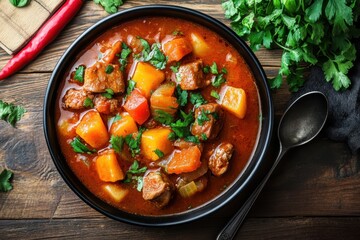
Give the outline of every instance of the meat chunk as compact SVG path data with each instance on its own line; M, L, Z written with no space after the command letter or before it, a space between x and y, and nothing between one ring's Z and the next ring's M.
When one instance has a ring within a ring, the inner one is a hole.
M124 77L122 72L117 65L106 64L102 62L96 62L93 66L86 68L84 78L84 84L83 86L86 91L98 93L103 92L107 89L112 89L114 93L120 93L124 92L125 88ZM112 66L113 70L108 73L106 71L107 66Z
M105 97L100 94L96 95L93 101L94 105L98 112L105 114L111 114L116 112L120 105L119 102L119 100L114 98L115 99L109 99Z
M202 140L213 139L217 136L221 129L223 125L224 112L219 104L213 103L208 103L210 104L205 104L198 107L195 111L195 121L191 128L191 133L197 137Z
M178 71L175 75L176 77L176 82L180 84L181 89L186 90L195 90L203 87L206 85L206 81L204 78L203 68L203 64L202 60L198 60L193 62L185 64L180 66Z
M84 103L87 98L93 99L94 97L93 95L86 91L82 89L78 90L73 88L70 88L66 93L63 99L65 107L65 108L69 109L78 110L83 109L85 108Z
M227 171L229 164L229 160L231 159L234 149L232 144L226 142L219 144L210 156L208 166L214 176L219 176L223 174Z
M150 172L144 176L143 180L143 184L142 195L145 200L148 200L154 203L157 207L161 208L167 205L171 199L173 194L174 188L172 184L164 174L159 171L152 171Z
M184 149L195 146L199 146L198 147L202 153L203 147L203 145L201 143L199 144L183 140L184 139L178 139L172 144L176 147L180 149Z

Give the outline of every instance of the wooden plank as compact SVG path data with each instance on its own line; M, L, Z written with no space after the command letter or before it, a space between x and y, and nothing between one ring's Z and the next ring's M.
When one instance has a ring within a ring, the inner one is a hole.
M218 224L225 219L215 219L215 221L207 221L201 224L196 222L189 224L171 227L153 228L146 228L122 223L107 219L49 219L47 220L33 220L29 221L19 220L0 220L0 223L3 239L54 239L62 238L69 239L137 239L151 240L164 239L180 240L185 239L195 239L200 240L215 239L222 226ZM360 222L360 218L343 217L345 218L270 218L254 218L248 219L238 233L235 239L249 240L256 239L324 239L333 240L343 239L352 240L359 239L360 235L358 228Z

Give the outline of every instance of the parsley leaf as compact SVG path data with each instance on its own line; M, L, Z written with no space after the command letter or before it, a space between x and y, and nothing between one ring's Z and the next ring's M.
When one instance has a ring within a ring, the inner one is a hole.
M178 73L180 65L180 62L176 62L173 66L170 66L170 69L173 71L171 72Z
M111 65L107 65L105 69L105 73L108 74L110 74L114 71L114 67Z
M123 1L121 0L95 0L93 1L97 4L100 4L105 10L108 13L113 14L111 13L116 13L118 11L118 7L122 5L123 3Z
M115 152L120 153L122 152L123 148L123 147L125 140L122 136L116 136L112 135L110 139L111 148L114 149Z
M74 152L79 153L84 153L91 154L96 152L96 150L92 149L94 150L89 149L86 145L82 143L79 137L75 137L71 143L70 144L72 147L74 151Z
M125 141L127 145L128 145L132 155L134 157L140 153L140 145L142 133L145 131L145 128L141 127L140 128L137 134L134 138L132 134L130 134L125 137Z
M210 66L210 72L213 74L218 74L218 71L216 62L212 62L214 63Z
M277 76L269 80L271 88L280 88L284 76L291 91L296 91L304 84L305 80L303 73L304 68L303 63L308 63L306 67L315 65L322 68L326 81L332 83L334 89L338 91L348 88L352 83L347 75L356 58L355 38L359 38L359 31L354 24L360 17L360 1L333 0L302 1L290 0L241 1L233 0L227 0L222 3L226 18L231 20L231 26L237 34L249 42L252 49L257 50L262 46L269 49L282 47L281 65Z
M164 154L161 150L157 149L153 151L155 152L155 154L160 158L161 158L165 155Z
M87 107L92 108L94 107L94 104L91 98L87 97L84 101L83 106L89 108Z
M223 76L223 74L218 74L220 75L217 75L213 78L212 83L213 86L217 88L218 87L220 87L224 82L225 84L226 80Z
M30 0L9 0L12 5L14 5L14 6L19 8L27 6L30 2Z
M141 176L133 176L145 173L147 169L147 167L145 166L141 168L139 168L139 163L135 160L132 164L129 169L126 173L126 178L122 181L125 183L130 183L131 181L135 181L136 185L136 189L140 192L142 190L143 184L143 177Z
M79 81L77 82L83 83L84 81L85 66L81 65L80 66L76 68L74 76L74 80Z
M136 85L136 82L130 79L128 82L128 84L126 92L127 96L128 94L129 96L134 89Z
M210 119L207 115L211 113L208 111L206 111L202 109L196 120L197 120L197 123L201 126L203 126L205 122L210 120Z
M202 93L190 93L190 101L196 108L204 104L208 102L203 98L204 97L200 94Z
M198 138L198 137L191 135L187 136L184 138L185 141L190 142L197 144L201 143L200 142Z
M214 90L212 90L210 94L210 95L218 100L220 99L220 97L219 93Z
M4 168L0 175L0 192L5 192L10 191L13 187L11 183L10 184L10 179L11 179L13 175L12 171L5 169Z
M4 101L0 100L0 119L5 121L12 125L14 128L17 121L19 121L26 111L23 107L14 105L15 104L3 102Z
M189 114L187 114L181 110L180 111L180 119L178 119L175 123L171 123L170 126L174 133L175 133L176 137L181 138L191 135L189 127L194 121L194 117L191 111Z
M119 61L121 65L120 68L120 70L123 72L124 71L126 66L127 66L128 60L127 60L129 55L130 55L132 51L123 41L122 44L122 49L120 55Z
M188 102L188 92L186 90L182 90L179 84L178 86L177 84L176 88L176 92L175 93L177 97L177 101L180 106L182 107L186 106L186 105Z
M144 39L140 37L137 38L141 41L143 48L143 49L140 56L137 57L139 61L143 61L148 62L158 69L162 70L165 69L167 63L168 57L163 54L160 49L161 47L160 43L154 43L150 48L150 44Z
M103 93L102 92L102 96L107 97L105 98L112 99L113 98L114 92L112 89L108 88L104 90L107 92Z
M156 109L154 112L154 120L155 120L161 123L166 125L170 125L173 121L174 123L174 117L170 114L169 113L162 110Z

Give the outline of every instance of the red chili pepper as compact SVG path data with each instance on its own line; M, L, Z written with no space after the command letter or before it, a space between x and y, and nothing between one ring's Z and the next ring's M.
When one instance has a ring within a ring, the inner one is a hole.
M3 68L0 73L0 80L4 79L15 73L26 65L32 60L51 42L55 39L55 38L65 26L73 17L78 11L83 4L83 0L67 0L52 16L51 18L46 21L33 37L17 54L12 57L9 61Z

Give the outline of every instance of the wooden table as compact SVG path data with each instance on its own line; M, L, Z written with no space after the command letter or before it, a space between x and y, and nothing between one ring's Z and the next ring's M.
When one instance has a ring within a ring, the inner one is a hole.
M231 216L231 212L219 212L205 219L178 226L158 228L141 227L118 222L103 216L84 203L72 192L59 175L53 163L45 143L42 121L44 93L51 73L56 63L67 47L86 29L108 14L92 1L87 1L81 11L53 43L49 45L39 57L19 73L0 83L0 99L24 106L27 112L15 129L5 122L0 120L0 169L6 167L14 172L13 184L14 189L7 193L0 193L0 239L78 238L87 239L213 239ZM312 143L291 151L284 158L264 189L237 235L239 239L360 239L360 156L352 155L345 144L330 141L323 137L319 137ZM199 0L171 1L127 0L120 10L147 4L166 4L177 5L199 10L229 25L229 21L225 20L219 0ZM279 66L281 53L261 50L256 53L269 77L274 76ZM283 112L290 95L286 87L273 92L277 120ZM4 66L10 57L0 49L0 67Z

